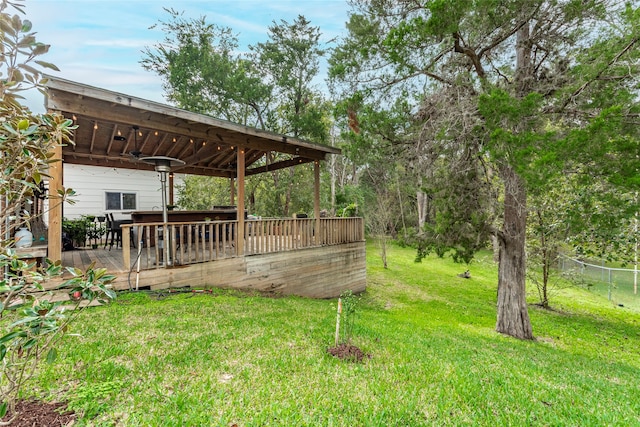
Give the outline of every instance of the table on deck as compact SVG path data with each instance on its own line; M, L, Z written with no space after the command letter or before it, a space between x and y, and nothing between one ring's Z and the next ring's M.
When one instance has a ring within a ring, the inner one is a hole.
M168 222L191 222L204 221L208 219L215 221L232 221L237 220L237 208L234 206L226 207L215 207L211 210L174 211L168 211ZM163 211L135 211L130 214L134 224L142 223L163 222ZM247 214L245 210L245 219Z
M197 222L209 219L213 221L233 221L237 220L237 208L234 206L217 206L210 210L173 211L168 211L168 222ZM133 224L158 223L163 222L163 211L135 211L130 213ZM151 247L155 245L155 232L151 230L150 243ZM245 220L247 217L247 213L245 209Z

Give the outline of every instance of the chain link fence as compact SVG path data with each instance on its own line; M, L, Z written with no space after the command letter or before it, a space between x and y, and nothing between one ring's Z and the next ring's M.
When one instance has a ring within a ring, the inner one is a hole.
M559 267L562 272L570 275L581 283L591 291L605 297L614 304L640 310L640 270L634 269L611 268L568 257L563 255L559 259Z

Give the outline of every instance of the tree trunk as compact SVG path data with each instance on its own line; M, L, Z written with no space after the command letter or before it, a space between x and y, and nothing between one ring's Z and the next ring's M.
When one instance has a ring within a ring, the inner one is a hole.
M500 250L499 257L499 269L497 305L497 318L496 331L521 339L533 339L532 329L527 309L525 280L526 266L525 241L526 231L526 190L520 177L510 167L506 166L500 171L505 185L504 218L504 225L499 237Z
M425 224L427 220L429 206L428 208L428 195L421 190L417 190L416 195L417 200L418 218L419 230L423 230Z

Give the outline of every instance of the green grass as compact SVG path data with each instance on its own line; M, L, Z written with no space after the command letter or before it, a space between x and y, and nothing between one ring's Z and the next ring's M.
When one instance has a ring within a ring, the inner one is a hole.
M414 251L391 246L388 270L383 269L375 247L368 246L368 289L359 304L353 342L372 357L361 364L340 361L327 354L335 328L335 301L298 298L268 298L218 290L211 294L174 294L159 299L147 293L122 295L114 305L87 310L63 343L57 363L43 367L27 393L53 400L67 400L83 417L77 425L174 426L356 426L531 425L618 426L640 425L640 315L581 289L566 289L552 301L556 311L529 308L537 342L523 342L495 333L496 268L487 255L471 266L471 280L455 276L466 268L447 259L427 258L422 264L414 264Z
M577 279L583 281L583 285L591 292L604 297L610 300L612 304L624 306L636 311L640 311L640 295L634 275L634 270L627 265L624 269L618 264L607 263L606 268L604 265L600 267L601 261L597 260L585 260L587 264L583 266L575 263L570 260L563 260L561 265ZM607 267L616 267L609 270Z

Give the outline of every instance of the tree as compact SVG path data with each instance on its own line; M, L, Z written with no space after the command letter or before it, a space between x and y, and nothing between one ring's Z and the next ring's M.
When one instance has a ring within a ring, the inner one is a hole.
M428 160L440 159L442 170L453 172L455 163L471 172L473 186L459 184L460 174L448 175L462 196L456 210L470 210L475 192L481 190L503 202L496 227L490 214L485 221L462 220L449 222L447 227L454 234L457 229L476 228L478 239L465 239L469 243L483 241L487 230L496 237L499 247L498 295L496 331L524 339L533 338L526 302L525 274L526 270L525 244L529 193L542 193L551 177L576 171L579 164L598 171L590 176L624 185L638 181L629 175L638 173L636 127L632 126L638 110L634 90L637 80L638 10L617 1L597 0L587 2L529 0L506 2L483 0L471 2L432 1L423 4L407 1L380 0L375 2L353 1L354 11L348 24L349 34L330 60L332 76L368 95L368 101L385 108L387 99L414 94L416 99L414 120L423 125L420 133L414 136L414 154ZM461 109L432 109L432 105L442 105L442 99L453 99L455 105L467 105ZM499 178L498 192L483 189L495 184L494 177ZM487 177L482 182L472 177Z
M158 21L165 34L165 40L150 47L145 47L141 64L145 70L154 72L162 78L168 100L180 107L195 112L210 115L237 123L265 128L265 113L270 106L272 87L264 83L253 63L237 54L238 40L230 28L207 23L205 17L194 19L185 19L181 13L173 9L164 9L169 15L168 21Z
M80 312L80 304L98 299L106 301L116 296L107 285L115 278L102 269L90 268L85 272L70 268L66 271L73 277L63 283L73 300L54 302L50 294L43 291L42 281L62 274L61 263L47 260L44 267L35 270L35 263L29 263L17 256L15 250L14 232L17 228L27 226L35 219L28 209L47 174L49 165L58 160L51 158L52 149L60 144L72 143L73 122L58 114L36 115L20 103L21 91L34 88L44 91L41 67L58 70L53 64L37 59L48 51L49 46L36 41L31 22L18 14L12 15L7 11L13 8L23 14L21 1L0 1L0 145L2 149L0 159L0 236L0 329L0 419L9 413L12 421L16 416L15 404L23 386L32 376L39 363L43 361L54 362L56 358L56 344L65 333L70 323ZM61 203L72 191L64 190L58 194L49 195L51 203ZM63 304L76 308L69 314L63 310Z
M320 28L311 26L309 21L300 15L291 25L285 21L269 26L269 40L250 47L252 53L247 55L237 54L238 42L231 29L208 23L204 17L197 19L184 19L181 13L167 8L170 19L159 23L166 34L165 41L145 49L142 64L145 69L161 76L169 99L185 109L227 119L234 122L318 142L324 142L328 139L329 109L319 92L313 88L312 81L318 74L319 57L325 53L319 46ZM262 185L257 178L248 178L248 198L257 202L248 204L263 215L276 216L287 216L296 211L310 209L303 193L293 192L296 186L312 187L313 175L306 166L271 172L272 185ZM185 190L191 194L197 194L203 183L201 179L187 178ZM270 152L266 158L260 160L256 166L267 165L283 159ZM202 199L208 195L201 193Z
M319 46L320 31L319 27L315 27L303 16L299 15L291 24L282 19L279 24L273 23L268 30L268 40L250 47L253 53L251 58L274 90L274 96L278 101L278 109L272 113L270 130L300 138L305 138L321 142L325 142L328 136L319 92L313 88L312 81L319 73L319 59L326 52Z
M201 176L185 176L183 182L177 186L179 196L177 204L184 209L199 210L207 210L216 205L228 205L230 198L230 191L229 180L225 178L221 178Z
M535 271L530 271L527 276L537 285L541 307L549 308L551 292L564 281L553 281L561 250L566 247L573 247L578 256L596 257L625 264L634 262L635 256L636 233L634 229L635 216L638 209L637 201L634 193L629 193L604 181L594 182L584 182L577 173L556 177L549 182L543 194L532 194L530 205L531 216L528 226L527 247L528 261L536 267Z
M314 26L303 16L299 15L292 23L282 20L277 25L274 21L268 30L268 40L249 47L252 52L251 58L274 91L274 96L278 104L269 116L268 128L273 131L316 142L327 142L329 125L327 119L329 111L318 90L314 89L312 81L319 73L319 59L325 52L320 46L320 29ZM293 191L295 184L301 181L303 168L272 171L273 188L279 190L269 198L276 201L280 215L287 216L291 214ZM279 160L276 154L270 154L267 163L273 163ZM307 173L305 182L310 185L311 175Z
M539 305L544 308L550 308L550 298L553 290L560 287L560 282L554 273L555 268L558 264L558 260L562 246L566 244L570 235L574 232L571 225L571 219L576 207L575 187L570 179L560 177L554 182L550 182L545 194L535 195L530 199L530 213L527 230L527 260L529 265L535 268L529 268L527 275L531 282L535 284L538 291Z

